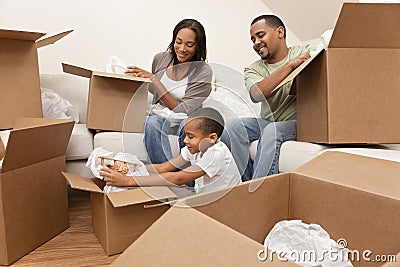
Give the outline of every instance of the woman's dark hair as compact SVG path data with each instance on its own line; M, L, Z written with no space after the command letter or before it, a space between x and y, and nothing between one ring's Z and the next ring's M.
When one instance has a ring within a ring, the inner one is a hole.
M189 115L187 121L193 120L196 119L200 120L200 122L198 126L199 128L202 132L202 134L207 134L216 133L219 139L224 129L224 120L221 114L216 110L212 108L208 107L203 107L205 108L201 108L197 109Z
M172 53L173 59L173 66L179 63L177 56L174 49L174 45L178 32L182 29L188 28L192 30L196 35L196 51L191 61L205 61L207 56L206 41L206 36L204 28L201 23L196 20L192 19L184 19L178 23L175 27L173 31L173 35L172 40L167 49Z

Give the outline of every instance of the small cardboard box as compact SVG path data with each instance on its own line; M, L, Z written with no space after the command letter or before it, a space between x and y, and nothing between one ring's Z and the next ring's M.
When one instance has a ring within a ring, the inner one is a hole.
M135 77L131 75L125 75L95 71L63 63L63 71L75 75L85 77L90 79L87 112L87 128L91 129L100 130L120 131L129 132L143 132L148 98L148 88L147 84L151 81L145 78Z
M352 251L360 251L360 261L353 261L354 266L381 266L382 262L372 261L376 255L396 255L400 250L399 226L400 222L400 163L337 152L326 152L291 173L284 173L243 183L233 188L222 198L215 197L219 192L195 196L184 201L194 208L187 208L175 206L171 208L144 233L114 262L111 266L127 266L133 262L140 262L141 266L278 266L298 266L291 262L282 262L276 257L265 261L259 260L260 250L264 250L263 243L266 236L277 222L284 220L301 220L306 223L318 224L329 233L333 240L342 239L341 245L347 242L347 247ZM365 250L371 250L369 256L372 262L367 262L362 256Z
M0 175L0 265L8 265L35 249L69 227L67 187L61 172L65 169L65 153L71 134L74 122L70 120L19 118L15 121L14 128L10 133L6 148ZM0 140L0 148L3 142Z
M46 34L42 33L11 30L0 29L0 51L2 51L0 58L0 91L2 95L0 106L0 129L11 129L16 118L21 117L42 117L42 108L40 84L37 49L54 43L73 31L71 30L43 39L37 40Z
M398 111L398 104L400 100L400 77L398 73L400 68L400 36L396 34L400 20L400 4L352 3L344 3L339 16L328 48L300 66L284 82L297 76L297 141L335 144L352 143L400 143L400 115Z
M145 208L144 205L156 204L161 200L169 198L174 198L177 196L166 187L152 187L132 189L120 192L104 194L102 190L104 184L102 180L95 178L87 178L68 173L63 173L64 177L68 180L72 188L90 192L91 200L92 217L93 231L102 245L107 255L111 255L121 253L163 214L170 207L164 204L154 208Z

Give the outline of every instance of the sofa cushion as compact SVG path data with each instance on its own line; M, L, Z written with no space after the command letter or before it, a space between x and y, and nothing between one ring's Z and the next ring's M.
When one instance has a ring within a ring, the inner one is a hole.
M111 132L98 132L94 137L94 148L101 147L105 149L116 153L121 152L129 153L137 156L139 160L146 162L147 160L147 153L143 142L144 134L142 133L133 133ZM179 153L178 136L173 135L169 135L169 139L173 156L177 156Z
M41 74L40 77L41 87L53 90L57 93L62 97L68 100L72 105L78 109L79 113L79 123L86 123L87 109L88 94L89 86L89 79L82 77L77 76L63 73L64 74Z
M338 151L372 157L395 161L400 161L400 145L396 144L368 145L322 145L313 143L294 141L287 141L282 144L280 152L279 165L279 172L291 172L310 160L322 153L329 150Z
M87 129L85 124L75 124L73 129L66 153L66 160L76 160L87 159L93 149L93 133Z

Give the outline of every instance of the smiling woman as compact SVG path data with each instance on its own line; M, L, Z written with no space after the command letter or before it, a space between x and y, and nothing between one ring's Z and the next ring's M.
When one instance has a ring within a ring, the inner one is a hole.
M202 106L203 101L208 97L211 91L212 69L205 61L207 55L205 30L201 23L193 19L184 19L177 24L173 31L173 36L166 52L157 53L154 57L151 72L132 66L128 67L127 73L140 77L150 78L152 82L148 90L153 94L153 104L160 109L167 108L177 113L182 113L189 114L198 108ZM173 126L163 113L151 111L145 123L145 132L144 141L148 156L148 163L158 164L165 162L172 158L171 148L169 142L168 135L174 134L180 136L180 145L183 147L184 132L183 131L184 120L178 125Z

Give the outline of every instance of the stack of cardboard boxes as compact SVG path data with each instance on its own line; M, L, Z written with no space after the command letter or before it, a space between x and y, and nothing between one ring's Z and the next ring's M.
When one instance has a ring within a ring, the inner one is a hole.
M65 168L65 153L70 137L74 122L69 120L42 119L41 93L39 77L37 49L52 43L60 39L72 31L65 32L45 39L37 40L45 34L40 33L9 30L0 30L0 79L2 100L0 106L0 129L14 129L10 132L8 140L0 141L0 159L3 163L0 172L0 264L5 265L10 264L41 245L69 227L67 188L65 181L61 173Z

